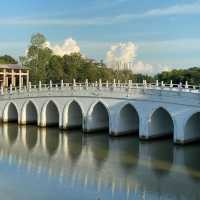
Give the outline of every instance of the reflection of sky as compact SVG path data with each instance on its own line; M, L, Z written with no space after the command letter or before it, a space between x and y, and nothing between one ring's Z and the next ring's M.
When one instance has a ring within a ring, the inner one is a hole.
M5 200L10 199L33 199L42 200L46 199L51 200L59 199L61 200L66 198L71 200L76 199L82 199L93 200L98 198L103 199L112 198L112 194L110 192L109 188L105 189L104 191L98 192L94 186L90 185L89 187L85 188L82 183L77 181L73 187L72 183L70 181L66 181L62 184L57 177L51 177L49 180L48 174L44 172L38 176L34 172L28 173L25 167L18 168L14 165L8 165L8 163L4 161L1 161L0 164L1 173L0 174L0 180L0 197ZM125 198L124 193L117 193L114 199L121 199Z
M175 147L170 140L166 140L151 142L141 142L135 137L110 138L103 134L83 135L79 132L74 132L62 134L58 134L60 130L52 129L49 133L49 129L40 131L36 128L20 128L15 143L11 144L8 140L12 137L7 137L6 130L13 131L17 129L4 128L0 130L0 197L6 199L73 199L107 199L156 199L169 199L176 200L181 199L184 190L184 196L192 200L198 197L200 175L199 166L194 164L194 158L190 155L199 156L198 146L183 148ZM36 140L34 147L30 150L26 143L30 142L26 134L37 134L37 137L31 137ZM53 153L49 153L48 149L52 144L54 149L56 149ZM58 142L52 142L52 138L57 138ZM8 133L12 136L12 132ZM47 141L47 136L50 137Z

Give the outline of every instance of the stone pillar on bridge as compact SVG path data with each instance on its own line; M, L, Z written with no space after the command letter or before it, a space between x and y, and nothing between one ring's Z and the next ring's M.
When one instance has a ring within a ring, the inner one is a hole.
M170 84L170 88L173 88L173 81L171 79Z

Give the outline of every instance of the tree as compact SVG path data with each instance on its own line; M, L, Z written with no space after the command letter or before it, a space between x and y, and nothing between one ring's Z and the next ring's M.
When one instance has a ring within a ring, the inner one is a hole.
M31 37L31 44L29 48L26 56L22 57L20 57L20 62L21 60L22 65L30 69L30 80L34 83L36 83L41 80L42 81L46 82L47 80L47 75L46 70L48 67L49 61L52 55L52 51L48 48L44 46L44 44L46 41L45 36L39 33L36 34Z
M40 48L44 47L45 42L47 41L44 35L40 33L38 33L34 34L31 38L31 46L38 47L36 48Z
M63 80L64 76L63 60L62 57L54 55L50 58L50 60L46 70L47 74L47 80L53 80L55 82L60 82L58 81Z
M73 79L77 79L78 78L78 74L80 71L81 67L83 63L83 59L81 55L82 54L76 53L74 53L70 55L65 55L63 56L64 78L65 81L72 82Z
M17 64L17 61L12 57L8 55L3 55L5 56L0 56L0 64Z

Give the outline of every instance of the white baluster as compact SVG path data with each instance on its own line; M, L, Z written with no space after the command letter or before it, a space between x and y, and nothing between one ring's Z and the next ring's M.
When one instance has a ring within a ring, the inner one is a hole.
M159 87L159 82L160 81L156 80L156 87Z
M88 89L88 79L86 79L85 82L85 88Z
M73 79L73 87L76 87L76 81L77 80Z
M28 88L29 86L28 91L31 92L32 86L31 82L29 82L28 86Z
M41 81L39 81L39 91L41 91Z
M51 79L49 85L51 91L52 88L52 84L53 86L52 81Z
M1 95L5 94L4 93L4 89L2 85L1 86Z
M62 79L61 81L61 86L60 84L62 90L63 86L64 88L64 83Z
M185 89L188 89L188 81L185 81Z
M9 91L10 89L9 93L12 94L12 84L10 84L10 86Z
M114 78L113 83L113 89L116 88L116 80Z
M109 88L109 83L107 79L106 84L106 88Z
M117 87L120 87L120 80L118 80Z
M131 89L132 85L132 80L129 80L128 83L128 88Z
M170 80L170 88L173 88L173 82L174 81Z
M147 85L147 81L145 80L143 80L143 85L146 89Z

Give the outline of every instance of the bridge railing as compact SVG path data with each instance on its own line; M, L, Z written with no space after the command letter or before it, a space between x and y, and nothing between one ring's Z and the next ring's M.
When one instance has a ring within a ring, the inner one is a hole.
M51 80L48 84L44 84L40 80L39 83L34 85L29 82L29 84L25 86L17 87L13 87L11 84L8 88L2 87L0 89L0 95L10 95L14 94L27 93L45 91L52 91L68 89L74 90L79 89L86 89L84 90L92 89L103 90L108 91L106 90L114 91L115 89L120 90L129 91L137 89L142 89L143 91L148 90L172 91L175 92L200 93L200 86L194 85L189 85L186 81L185 84L180 83L178 84L173 84L172 81L169 83L160 82L156 81L155 83L148 83L144 79L143 83L134 83L130 80L126 82L122 82L113 80L113 82L102 82L101 80L94 82L88 82L88 79L87 81L78 83L74 79L72 83L64 83L62 80L58 83L53 83Z

